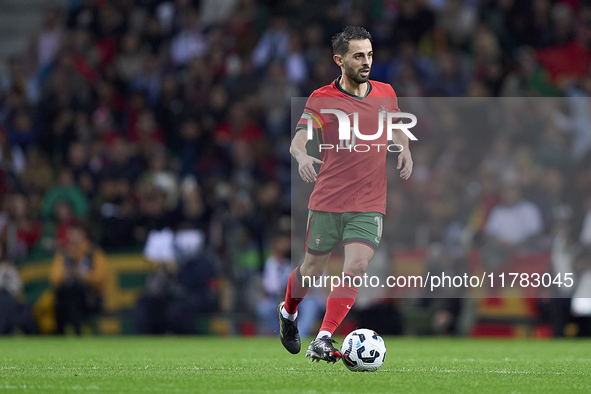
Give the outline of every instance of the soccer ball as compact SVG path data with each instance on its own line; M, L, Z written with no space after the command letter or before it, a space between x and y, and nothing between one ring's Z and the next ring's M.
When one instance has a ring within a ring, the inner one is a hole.
M375 331L367 329L356 329L347 335L342 344L341 351L343 361L346 367L352 371L366 371L370 372L375 371L380 368L384 361L386 356L386 349L384 341Z

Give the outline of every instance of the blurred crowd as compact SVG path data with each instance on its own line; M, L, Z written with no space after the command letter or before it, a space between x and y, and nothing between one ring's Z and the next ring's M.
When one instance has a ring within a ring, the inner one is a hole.
M568 223L568 242L591 245L591 133L588 101L579 98L591 95L591 3L581 0L420 0L342 0L320 1L286 0L70 0L66 10L49 9L27 52L13 56L0 82L0 234L5 260L13 261L45 253L63 253L71 240L70 228L83 226L94 247L107 251L144 245L152 231L199 231L209 260L246 295L248 282L262 273L277 238L290 233L291 186L289 146L291 97L309 95L314 89L331 82L340 72L332 59L330 37L347 25L364 25L373 35L375 52L371 78L391 83L400 97L442 97L549 96L566 98L563 115L552 119L544 118L515 133L503 133L502 127L459 133L451 126L441 131L425 129L414 151L415 168L412 181L403 187L393 175L385 233L393 234L397 247L425 247L450 240L493 246L490 260L523 243L550 250L557 223ZM529 214L536 217L536 226L504 239L503 211L487 222L496 206L519 204L525 197ZM281 290L272 288L265 293L277 297ZM249 304L243 297L237 297L236 305Z

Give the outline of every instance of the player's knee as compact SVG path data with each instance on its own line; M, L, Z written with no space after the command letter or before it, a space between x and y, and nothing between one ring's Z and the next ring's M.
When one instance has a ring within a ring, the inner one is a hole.
M321 276L324 272L325 270L325 266L326 265L321 262L310 261L306 261L302 265L300 269L300 273L304 276L308 276L317 277Z
M368 266L369 261L370 260L361 258L353 261L349 264L347 268L346 273L353 276L363 276Z

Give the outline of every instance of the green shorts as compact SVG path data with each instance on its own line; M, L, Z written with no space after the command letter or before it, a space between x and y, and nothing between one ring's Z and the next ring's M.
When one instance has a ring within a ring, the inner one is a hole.
M367 245L375 251L377 248L381 239L383 226L383 214L375 212L356 212L336 213L320 211L309 211L307 226L307 232L306 251L311 254L318 255L328 254L341 242L345 245L351 243L362 243Z

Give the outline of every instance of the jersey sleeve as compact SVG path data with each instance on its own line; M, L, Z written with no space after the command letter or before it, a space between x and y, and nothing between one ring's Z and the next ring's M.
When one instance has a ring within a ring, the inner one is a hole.
M301 117L298 122L295 129L296 132L302 129L307 130L310 124L312 130L316 133L323 128L322 127L323 118L321 114L322 102L322 97L318 97L317 91L314 91L308 99L306 103L303 111Z
M398 106L398 98L394 90L391 85L387 85L389 86L390 93L388 103L388 112L397 113L401 112L401 111ZM402 119L396 117L392 119L394 123L398 123L402 121Z

